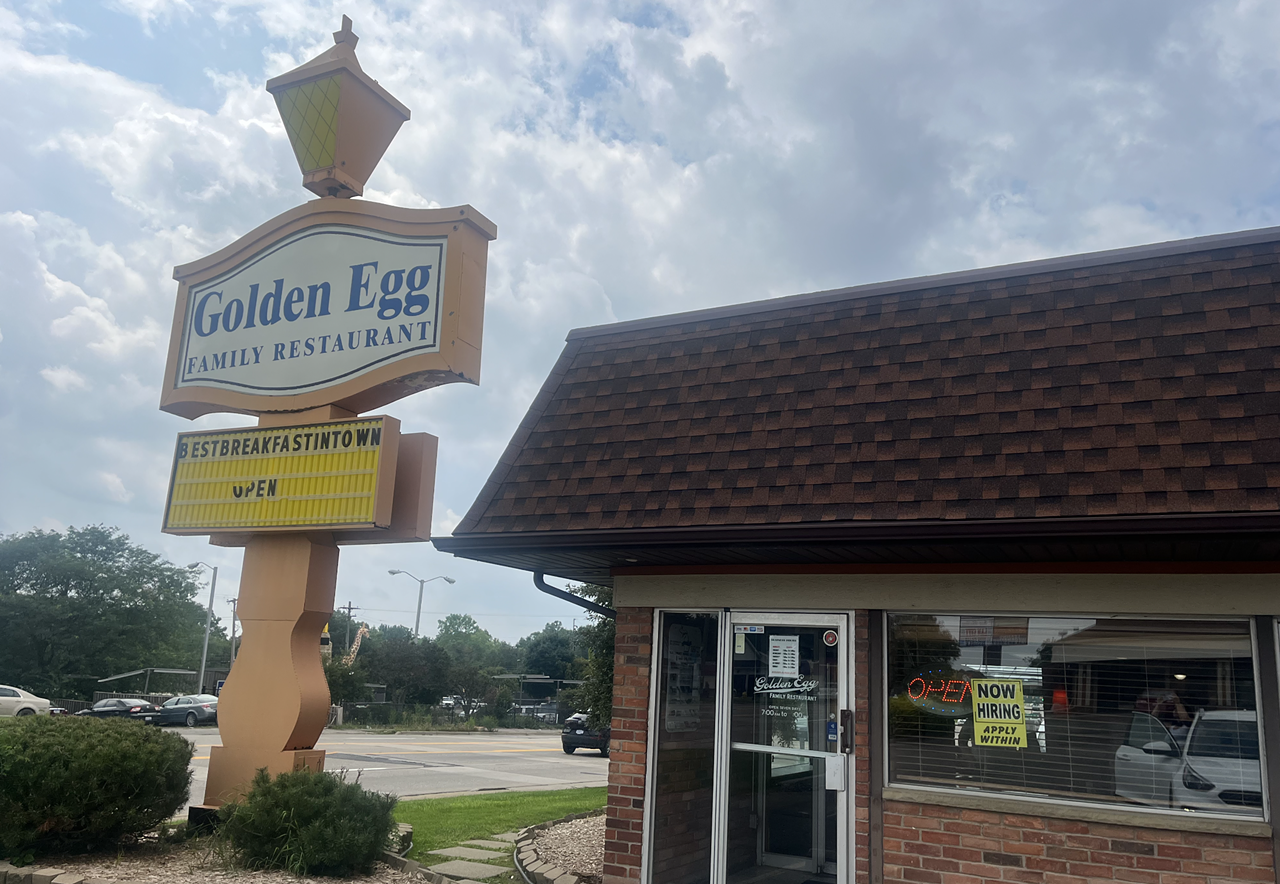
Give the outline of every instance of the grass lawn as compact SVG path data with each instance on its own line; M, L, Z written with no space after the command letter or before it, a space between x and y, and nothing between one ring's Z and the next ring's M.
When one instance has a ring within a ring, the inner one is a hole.
M414 829L414 847L409 856L419 862L436 861L424 851L457 845L464 841L516 830L532 825L603 807L606 801L606 787L594 787L547 791L527 791L403 801L394 809L397 821L411 824Z

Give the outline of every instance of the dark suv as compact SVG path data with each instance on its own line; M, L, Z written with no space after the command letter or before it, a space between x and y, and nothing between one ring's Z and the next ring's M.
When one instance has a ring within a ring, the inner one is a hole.
M572 754L577 748L598 749L603 757L609 756L610 728L606 727L598 730L589 728L587 722L588 714L579 712L566 719L562 732L562 749L567 754Z

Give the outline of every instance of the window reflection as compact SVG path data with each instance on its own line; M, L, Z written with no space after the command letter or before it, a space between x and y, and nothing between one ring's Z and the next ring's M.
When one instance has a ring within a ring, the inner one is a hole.
M1261 815L1261 785L1251 643L1247 621L1197 621L1093 617L1016 617L912 614L890 614L888 644L890 776L898 783L983 789L1218 813Z

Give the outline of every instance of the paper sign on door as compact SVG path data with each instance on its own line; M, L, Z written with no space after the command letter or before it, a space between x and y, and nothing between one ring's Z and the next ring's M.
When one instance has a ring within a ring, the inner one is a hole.
M774 635L769 637L768 678L799 678L799 635Z

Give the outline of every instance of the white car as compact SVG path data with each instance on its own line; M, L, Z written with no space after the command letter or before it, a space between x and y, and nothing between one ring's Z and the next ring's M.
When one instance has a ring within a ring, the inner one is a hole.
M1175 808L1226 813L1248 813L1260 817L1263 807L1257 711L1209 711L1198 716L1191 728L1183 755L1183 763L1172 784L1172 803Z
M1230 710L1198 713L1186 735L1172 732L1153 716L1143 712L1133 712L1127 741L1115 753L1115 794L1143 804L1196 811L1260 815L1262 806L1260 762L1256 711Z
M20 716L36 714L45 715L49 714L51 704L48 699L41 698L21 689L9 686L0 685L0 716Z

